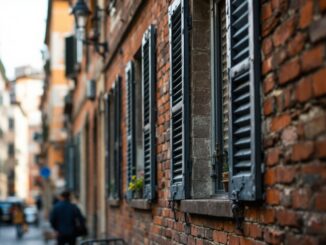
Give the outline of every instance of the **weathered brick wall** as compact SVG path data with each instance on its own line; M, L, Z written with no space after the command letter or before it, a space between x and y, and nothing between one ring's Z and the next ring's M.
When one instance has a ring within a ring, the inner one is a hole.
M265 165L264 183L265 201L245 205L243 232L236 229L235 221L231 219L191 214L187 215L190 222L186 222L184 213L177 211L178 222L174 221L174 214L168 204L170 179L169 121L170 117L169 92L169 66L168 19L167 9L172 1L158 1L150 0L143 4L140 12L134 19L119 49L106 71L107 80L106 85L108 92L117 75L122 76L123 106L122 132L123 144L122 150L123 178L123 191L126 192L126 142L125 67L140 47L142 35L151 23L157 27L157 97L157 121L156 125L157 141L157 174L158 182L157 189L158 199L152 205L151 209L142 211L132 208L124 199L117 208L108 205L107 220L107 231L111 235L125 238L130 244L213 244L217 242L224 244L321 244L326 243L326 162L326 113L325 109L326 79L325 46L326 34L326 2L322 0L317 1L289 0L277 0L261 1L261 25L262 75L261 84L263 141Z

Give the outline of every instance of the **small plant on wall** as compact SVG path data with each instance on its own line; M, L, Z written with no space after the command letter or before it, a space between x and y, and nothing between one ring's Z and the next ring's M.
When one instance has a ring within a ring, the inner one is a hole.
M135 175L133 175L129 184L128 189L129 190L133 192L133 197L136 199L142 198L143 194L143 189L144 181L143 177L136 178L138 177Z

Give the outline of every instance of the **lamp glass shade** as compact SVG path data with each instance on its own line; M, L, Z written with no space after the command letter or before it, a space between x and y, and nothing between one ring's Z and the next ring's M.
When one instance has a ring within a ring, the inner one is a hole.
M78 1L74 7L73 6L72 13L74 14L77 27L80 28L84 28L86 25L88 16L89 16L91 12L90 11L84 0L78 0Z

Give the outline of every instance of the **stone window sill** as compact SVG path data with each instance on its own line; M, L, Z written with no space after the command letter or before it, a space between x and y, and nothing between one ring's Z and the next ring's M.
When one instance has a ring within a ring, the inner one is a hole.
M132 199L129 201L129 205L134 208L137 209L146 210L150 210L151 208L151 204L148 200L144 199Z
M109 206L114 207L119 207L120 205L120 200L118 199L108 199L107 201Z
M194 214L206 215L210 216L223 217L231 218L233 217L232 210L232 204L231 200L227 199L194 199L192 200L182 200L181 203L180 207L181 211Z

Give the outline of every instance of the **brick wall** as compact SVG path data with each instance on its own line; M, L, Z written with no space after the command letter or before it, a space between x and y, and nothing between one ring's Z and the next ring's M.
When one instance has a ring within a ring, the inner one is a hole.
M176 212L177 222L169 205L170 167L169 122L170 118L169 89L169 67L168 16L167 10L172 1L159 1L149 0L142 3L120 43L116 45L118 49L111 54L110 61L106 66L106 92L110 89L117 75L122 76L122 161L123 193L127 191L126 180L126 109L125 98L126 94L125 67L140 48L142 35L151 23L157 27L156 49L157 53L157 84L156 88L157 110L156 132L157 138L157 200L153 202L150 209L142 210L134 208L124 199L115 207L107 205L107 232L111 235L122 237L131 244L212 244L216 243L227 244L326 244L326 161L326 113L325 109L326 79L325 45L326 35L326 4L324 0L307 1L299 0L294 1L278 0L261 1L261 35L262 71L261 86L263 146L264 150L264 201L245 204L244 212L243 231L237 230L234 218L205 216L180 212L178 205ZM119 39L112 36L113 41ZM193 27L192 32L198 30Z

